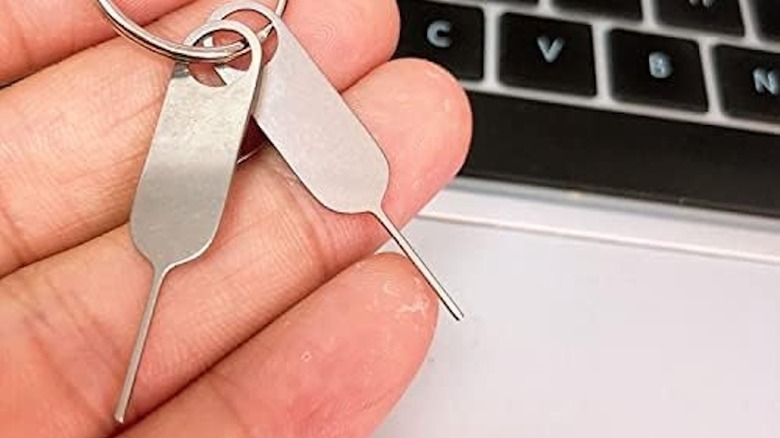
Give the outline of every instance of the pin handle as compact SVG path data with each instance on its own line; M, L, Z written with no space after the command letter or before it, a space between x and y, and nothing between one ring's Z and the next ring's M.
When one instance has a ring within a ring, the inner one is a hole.
M410 243L402 233L389 218L382 209L371 212L388 232L396 243L423 276L427 282L433 289L441 302L456 321L461 321L464 317L464 313L455 301L449 294L416 252Z

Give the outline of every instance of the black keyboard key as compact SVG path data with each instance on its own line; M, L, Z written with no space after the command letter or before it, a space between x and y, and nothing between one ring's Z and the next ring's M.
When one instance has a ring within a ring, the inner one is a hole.
M664 106L703 112L707 111L708 105L698 44L692 41L644 34L622 30L613 30L610 34L611 58L610 66L613 91L616 98L626 102Z
M475 117L475 135L472 149L462 174L487 179L538 184L650 199L676 203L780 217L780 137L732 129L580 108L478 93L470 93Z
M642 11L641 0L555 0L555 5L568 9L579 11L592 12L592 13L638 20L642 18Z
M670 25L700 30L737 35L744 35L744 27L739 0L656 0L658 15L661 21ZM774 2L779 0L770 0Z
M715 61L717 68L718 81L724 109L728 113L736 117L770 121L780 124L780 54L749 50L726 46L718 46L715 50Z
M780 40L780 1L776 0L754 0L754 8L755 6L754 16L758 24L759 30L763 36L769 39Z
M501 18L500 61L499 75L501 81L507 85L535 88L592 96L596 94L596 84L592 33L589 25L568 22L514 14L506 14Z
M428 59L441 65L450 70L453 74L462 79L478 80L483 77L484 49L484 15L481 9L477 8L411 0L398 0L402 22L402 31L396 57L419 57Z

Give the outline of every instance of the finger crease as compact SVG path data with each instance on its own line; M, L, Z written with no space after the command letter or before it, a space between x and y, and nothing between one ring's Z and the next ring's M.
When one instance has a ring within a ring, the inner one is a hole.
M0 184L0 243L9 251L11 258L9 266L0 266L0 276L5 275L14 271L25 265L30 258L32 245L25 239L25 231L21 225L16 221L10 211L11 202L7 197L8 195L3 191L4 184Z
M4 43L9 47L18 46L17 50L13 50L10 54L6 54L5 59L13 59L19 55L22 61L21 66L22 71L26 73L35 69L36 65L33 55L34 51L31 50L31 46L25 35L21 21L12 5L17 4L24 5L24 2L0 0L0 16L6 17L6 24L11 40ZM5 81L11 81L16 78L12 77L10 78L0 78L0 83L5 83Z
M305 240L312 254L311 259L317 267L318 279L320 284L328 280L336 271L336 262L334 262L335 246L330 227L324 226L327 222L313 201L311 194L303 185L298 178L290 174L290 170L282 163L278 161L279 155L273 158L274 164L269 166L274 177L280 181L275 186L284 188L286 196L292 200L298 217L302 218L302 224L305 228L302 235L311 237Z
M63 327L53 322L51 316L39 306L35 299L35 293L20 293L34 291L42 285L38 283L41 279L41 275L15 275L12 279L22 285L16 288L10 287L7 296L19 306L23 315L21 319L27 328L21 332L30 338L28 344L33 352L43 358L37 363L42 364L44 373L49 375L69 401L69 408L87 418L90 423L101 424L105 416L98 407L92 405L78 383L72 381L69 368L62 365L55 355L57 348L52 348L51 339L60 339L63 335ZM60 436L66 437L72 435L65 430L60 430ZM43 287L53 287L48 281L44 281ZM84 417L78 421L84 422Z
M111 329L91 312L79 293L72 291L64 291L55 284L49 274L41 269L26 269L18 272L14 277L27 286L20 289L27 291L25 295L34 301L25 304L25 308L39 316L29 319L32 323L30 333L36 339L35 343L49 359L47 362L57 381L67 386L67 392L72 399L78 400L83 408L78 412L88 412L91 420L98 424L102 424L105 416L99 406L92 405L78 383L72 381L73 374L66 373L66 367L59 363L51 352L63 347L53 347L46 339L55 340L68 339L68 347L74 351L87 352L92 354L78 354L82 359L79 364L95 374L99 366L111 376L120 376L122 363L114 359L120 357L120 350L110 335ZM35 296L44 296L53 301L51 306L44 310L35 300ZM65 319L65 323L54 321L46 314L52 311L61 312ZM44 336L45 331L51 336Z
M215 398L225 411L234 421L236 426L240 429L242 436L249 438L253 438L258 435L253 431L253 427L245 421L240 410L235 404L232 398L227 393L226 386L234 386L228 377L216 369L213 369L210 373L201 380L201 382Z

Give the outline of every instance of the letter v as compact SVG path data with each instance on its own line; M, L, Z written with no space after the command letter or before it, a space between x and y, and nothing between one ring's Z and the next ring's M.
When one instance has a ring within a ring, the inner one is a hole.
M557 60L565 45L565 40L562 38L556 38L553 42L549 37L545 36L540 36L537 40L538 45L543 56L545 60L549 63L553 63Z

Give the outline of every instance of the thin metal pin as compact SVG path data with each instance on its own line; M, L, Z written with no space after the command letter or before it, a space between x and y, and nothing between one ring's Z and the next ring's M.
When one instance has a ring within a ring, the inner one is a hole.
M204 254L215 239L224 211L244 134L260 88L263 55L260 41L251 28L234 21L213 21L199 28L184 41L192 46L218 31L228 31L241 35L252 50L252 63L237 81L227 82L221 87L207 87L198 81L184 63L177 63L170 81L156 129L136 192L130 219L130 230L135 248L154 266L153 282L141 320L122 389L114 413L115 420L121 424L125 421L157 303L165 277L172 268L191 262Z
M427 282L434 290L441 302L456 321L460 321L465 317L464 313L416 252L410 243L401 232L389 218L384 211L380 210L371 212L388 232L396 243L423 276Z
M138 330L135 342L121 392L118 399L114 414L115 419L119 424L124 424L126 415L131 399L145 347L148 337L156 306L164 280L168 272L168 269L160 271L155 270L150 294L148 298Z

